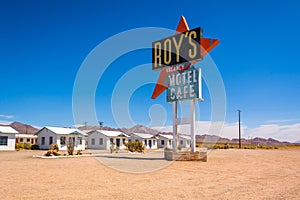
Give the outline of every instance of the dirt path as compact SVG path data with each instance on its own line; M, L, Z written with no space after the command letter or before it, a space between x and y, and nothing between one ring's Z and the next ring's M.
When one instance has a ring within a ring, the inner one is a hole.
M124 199L297 199L300 195L300 149L291 149L289 150L214 150L208 156L208 162L176 162L160 170L148 173L136 174L119 172L105 166L98 160L93 157L61 159L43 159L31 158L37 151L5 152L0 152L0 199Z

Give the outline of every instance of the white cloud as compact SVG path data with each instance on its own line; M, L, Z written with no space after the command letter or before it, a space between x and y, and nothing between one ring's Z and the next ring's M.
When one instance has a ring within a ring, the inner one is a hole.
M269 124L270 123L271 124L275 124L289 122L295 122L300 121L300 119L299 118L295 118L293 119L287 119L273 120L269 120L264 122L264 123Z
M3 125L8 125L12 123L11 121L0 120L0 124Z
M242 124L241 127L242 137L247 139L249 135L253 138L258 137L266 138L271 138L283 141L293 142L300 141L300 123L298 123L287 125L282 125L273 123L275 124L264 124L257 126L259 127L250 128ZM202 135L204 134L208 134L208 130L210 135L218 135L218 136L232 139L233 138L238 138L238 123L224 123L224 124L219 134L216 127L220 126L222 124L219 122L212 123L207 121L202 121L200 122L196 122L195 131L196 129L196 134ZM189 125L181 125L178 129L179 132L185 134L189 134L190 130ZM151 127L163 132L172 132L172 126L166 126L162 127Z
M0 114L0 117L2 118L11 119L15 117L11 115L8 115Z
M197 135L209 134L212 135L217 135L221 137L231 138L238 138L238 124L236 123L228 123L218 122L202 121L197 121L195 127L195 131ZM180 125L178 128L178 132L185 134L189 134L190 132L190 125ZM159 131L164 132L172 132L172 126L166 126L162 127L151 127ZM247 127L243 126L242 125L242 131L243 133L246 128Z
M259 127L251 129L248 131L248 135L255 137L273 138L278 140L283 141L295 142L300 140L300 123L296 123L294 124L286 125L272 124L268 124L260 125Z

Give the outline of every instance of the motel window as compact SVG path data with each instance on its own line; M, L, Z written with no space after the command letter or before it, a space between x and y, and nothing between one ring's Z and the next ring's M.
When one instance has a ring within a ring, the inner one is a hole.
M20 138L20 142L23 142L23 138Z
M41 140L41 145L45 145L45 137L42 137Z
M7 146L8 142L8 136L0 136L0 146Z
M122 139L122 144L124 145L126 142L125 138Z
M27 142L30 143L30 138L27 138Z
M165 141L163 140L161 140L161 145L165 145Z
M53 137L51 135L49 138L49 144L50 146L53 142Z
M78 137L78 144L81 145L82 145L82 137Z
M155 142L157 141L153 140L153 145L155 145Z
M145 145L147 145L147 140L144 140Z
M99 145L103 145L103 138L100 138L99 141Z
M95 146L95 138L92 138L91 142L93 146L94 144Z
M66 145L66 137L64 136L63 135L60 139L60 145L62 146Z
M180 144L183 145L183 140L180 140Z
M173 144L171 142L173 141L169 140L169 145Z
M190 145L190 141L188 140L187 139L187 144Z
M114 142L113 143L113 138L110 138L110 143L113 144Z

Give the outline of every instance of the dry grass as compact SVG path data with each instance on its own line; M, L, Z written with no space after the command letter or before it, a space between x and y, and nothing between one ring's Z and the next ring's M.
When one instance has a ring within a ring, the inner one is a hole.
M208 162L176 162L161 170L143 174L131 174L119 172L102 165L99 161L91 157L54 159L40 159L31 157L38 152L41 156L45 151L0 152L0 199L116 199L297 199L300 195L300 148L283 150L214 150L208 156Z

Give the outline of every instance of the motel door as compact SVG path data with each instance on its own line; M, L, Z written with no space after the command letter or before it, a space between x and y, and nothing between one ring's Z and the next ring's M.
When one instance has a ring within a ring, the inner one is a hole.
M118 137L116 140L116 146L119 147L120 147L120 139Z
M152 140L149 140L149 146L151 149L152 145Z

